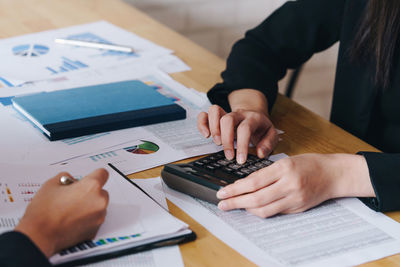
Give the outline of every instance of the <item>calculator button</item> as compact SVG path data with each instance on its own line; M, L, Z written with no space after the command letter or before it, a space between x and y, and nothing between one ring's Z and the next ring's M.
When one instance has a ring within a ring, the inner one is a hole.
M262 168L266 167L266 165L260 162L258 162L253 165L260 168Z
M221 170L227 173L231 173L235 171L233 169L228 167L225 167Z
M252 165L247 162L246 163L239 165L243 168L246 168Z
M211 161L207 159L204 159L200 160L200 161L206 164L210 163Z
M265 160L260 161L267 166L271 165L272 163L273 165L273 162L269 160L265 159Z
M256 171L260 169L260 168L253 165L251 166L250 166L247 168L253 171Z
M211 156L210 155L209 159L215 161L220 160L218 159L224 158L224 154L215 154Z
M248 176L244 173L239 171L236 171L234 174L239 177L242 178Z
M215 167L211 165L207 165L206 168L207 170L214 171L216 168Z
M217 163L212 163L211 165L215 167L216 168L220 168L223 166Z
M199 161L195 161L194 164L195 165L201 167L203 167L205 164L204 163Z
M253 171L247 168L244 168L240 169L240 172L242 172L248 175L252 173Z
M236 170L240 169L242 166L243 165L235 164L231 164L227 167L229 167Z
M231 162L227 160L221 159L222 160L218 160L217 163L224 166L231 164Z
M252 164L256 161L253 159L247 159L246 163L248 164Z

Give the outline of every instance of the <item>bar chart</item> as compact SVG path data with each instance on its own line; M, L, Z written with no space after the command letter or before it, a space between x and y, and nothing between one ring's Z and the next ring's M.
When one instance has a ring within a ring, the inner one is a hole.
M62 57L61 60L62 62L60 66L52 67L50 66L46 67L47 70L51 72L51 74L56 74L63 73L80 69L86 68L90 67L88 65L78 60L73 60L66 57Z

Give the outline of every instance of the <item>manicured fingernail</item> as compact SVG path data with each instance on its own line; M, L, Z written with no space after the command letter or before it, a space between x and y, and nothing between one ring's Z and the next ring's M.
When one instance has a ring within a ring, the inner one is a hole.
M264 148L259 148L258 150L258 154L259 158L265 158L266 156L266 149Z
M217 198L222 199L226 198L227 196L227 192L224 190L219 190L217 193Z
M246 161L246 155L243 153L239 153L237 156L237 162L240 164L244 164Z
M202 133L205 138L206 138L210 135L209 134L207 130L202 130Z
M234 152L232 150L228 149L229 150L225 150L225 156L228 160L232 160L234 157Z
M213 139L215 143L215 144L219 145L223 144L221 142L221 137L218 135L217 135L213 137Z
M220 201L222 202L219 202L218 207L219 209L225 211L227 208L227 206L225 202L224 201Z

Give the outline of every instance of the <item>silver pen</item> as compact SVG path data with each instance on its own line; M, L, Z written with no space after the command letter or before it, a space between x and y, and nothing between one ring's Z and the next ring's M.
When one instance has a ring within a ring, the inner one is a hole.
M75 181L74 179L68 176L61 176L60 179L60 184L63 185L68 185L74 183Z
M70 39L66 39L56 38L55 41L56 43L61 44L77 46L92 48L109 50L122 52L129 53L133 53L135 52L134 48L126 46L118 45L108 44L93 42L83 41Z

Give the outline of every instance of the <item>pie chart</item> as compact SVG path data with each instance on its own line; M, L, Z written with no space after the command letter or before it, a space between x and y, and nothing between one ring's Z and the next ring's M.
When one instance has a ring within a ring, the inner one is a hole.
M152 154L158 151L159 150L159 146L156 144L152 142L143 140L139 140L142 142L141 144L128 147L124 148L124 150L130 153L137 154L141 154L143 155L148 154Z
M47 46L36 44L22 44L24 45L19 45L12 48L12 51L14 55L24 57L38 57L46 54L49 52L49 48Z

